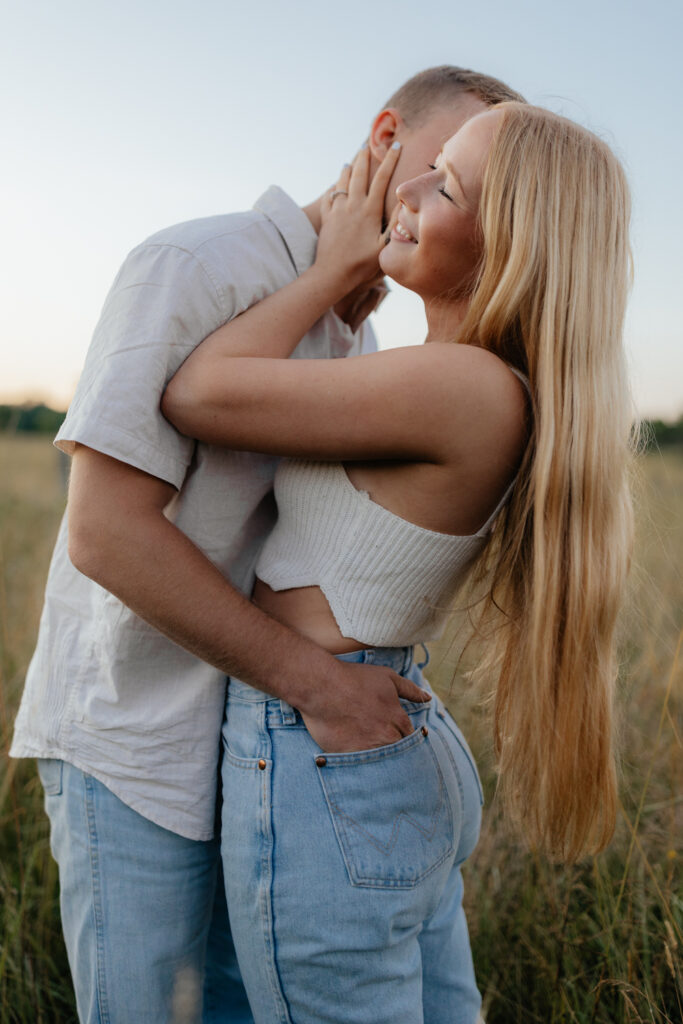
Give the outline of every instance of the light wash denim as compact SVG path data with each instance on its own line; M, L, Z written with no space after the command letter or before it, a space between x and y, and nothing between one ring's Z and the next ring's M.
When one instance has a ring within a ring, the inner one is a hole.
M310 737L297 710L237 680L230 681L224 731L222 852L230 917L238 958L257 1024L475 1024L480 1006L462 901L463 887L460 867L477 842L481 820L482 790L472 756L458 727L434 695L429 705L403 702L415 728L412 734L387 747L352 753L324 754ZM409 648L385 648L340 656L345 660L389 665L428 690Z
M234 954L225 904L217 840L202 842L184 838L149 821L121 801L99 781L66 762L51 759L37 761L51 825L51 848L59 867L62 922L81 1024L254 1024Z

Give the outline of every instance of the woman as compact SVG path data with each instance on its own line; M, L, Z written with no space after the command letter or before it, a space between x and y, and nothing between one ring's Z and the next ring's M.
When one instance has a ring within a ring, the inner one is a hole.
M474 563L491 578L483 619L498 618L487 657L497 676L495 733L504 802L534 843L568 860L606 844L614 827L615 775L610 741L615 621L627 569L631 522L626 477L630 414L621 338L629 268L627 188L619 165L606 146L582 128L542 110L513 102L471 119L444 147L433 168L398 189L399 217L380 256L381 269L423 297L429 330L425 345L330 363L284 359L322 312L372 274L390 158L368 185L369 156L362 152L328 197L316 260L309 272L213 334L188 360L167 391L163 410L182 431L205 441L299 458L281 463L276 482L280 519L259 560L254 599L274 616L346 659L381 661L419 681L410 646L439 634L449 603ZM257 1022L474 1022L479 1007L462 907L461 864L477 842L480 786L465 740L437 700L408 707L416 731L387 748L353 753L321 751L309 736L296 710L231 680L225 740L224 863L237 948Z

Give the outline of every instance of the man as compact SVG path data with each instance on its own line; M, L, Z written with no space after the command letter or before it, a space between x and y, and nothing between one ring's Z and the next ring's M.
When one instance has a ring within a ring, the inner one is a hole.
M215 818L219 742L227 676L233 674L300 709L313 736L324 750L356 750L390 743L412 729L397 696L417 697L411 685L387 669L343 663L271 619L249 602L255 556L274 519L270 490L276 461L270 457L224 451L183 438L162 418L158 404L165 384L193 348L210 332L303 271L314 259L321 199L302 209L274 187L248 212L177 225L150 238L128 256L107 298L72 406L55 443L73 456L68 512L53 557L37 649L30 667L11 754L37 757L52 828L51 844L60 869L62 919L81 1022L198 1020L199 986L208 952L203 1020L251 1021L230 944L220 886ZM368 141L374 169L396 142L401 148L385 202L389 220L399 183L423 172L461 123L495 101L519 97L494 79L447 66L421 73L401 88L374 120ZM329 311L302 340L296 357L349 356L374 345L369 326L359 323L375 303L375 280Z

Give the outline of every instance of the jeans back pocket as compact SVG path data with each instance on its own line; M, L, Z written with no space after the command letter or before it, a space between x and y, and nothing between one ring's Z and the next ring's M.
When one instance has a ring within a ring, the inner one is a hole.
M366 751L326 755L315 758L318 772L350 880L353 885L377 888L409 888L414 886L454 852L454 834L451 805L442 773L425 729L418 729L395 744Z

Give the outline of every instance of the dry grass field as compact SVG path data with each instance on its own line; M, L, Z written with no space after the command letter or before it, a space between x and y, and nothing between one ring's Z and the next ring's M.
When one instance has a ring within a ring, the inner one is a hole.
M466 871L467 902L475 960L488 1024L613 1024L643 1022L670 1024L683 1021L682 952L683 948L682 829L681 628L683 624L683 453L671 450L642 458L639 473L639 535L630 601L623 620L623 668L620 692L622 751L622 808L615 840L605 853L570 869L553 866L526 850L502 820L497 808L488 726L477 699L462 679L453 680L453 655L447 644L432 651L431 677L448 699L480 762L488 802L481 842ZM59 926L57 874L50 855L40 787L32 763L8 761L6 753L24 676L34 643L48 562L65 497L56 453L46 438L0 436L0 852L0 1024L70 1024L76 1020Z

